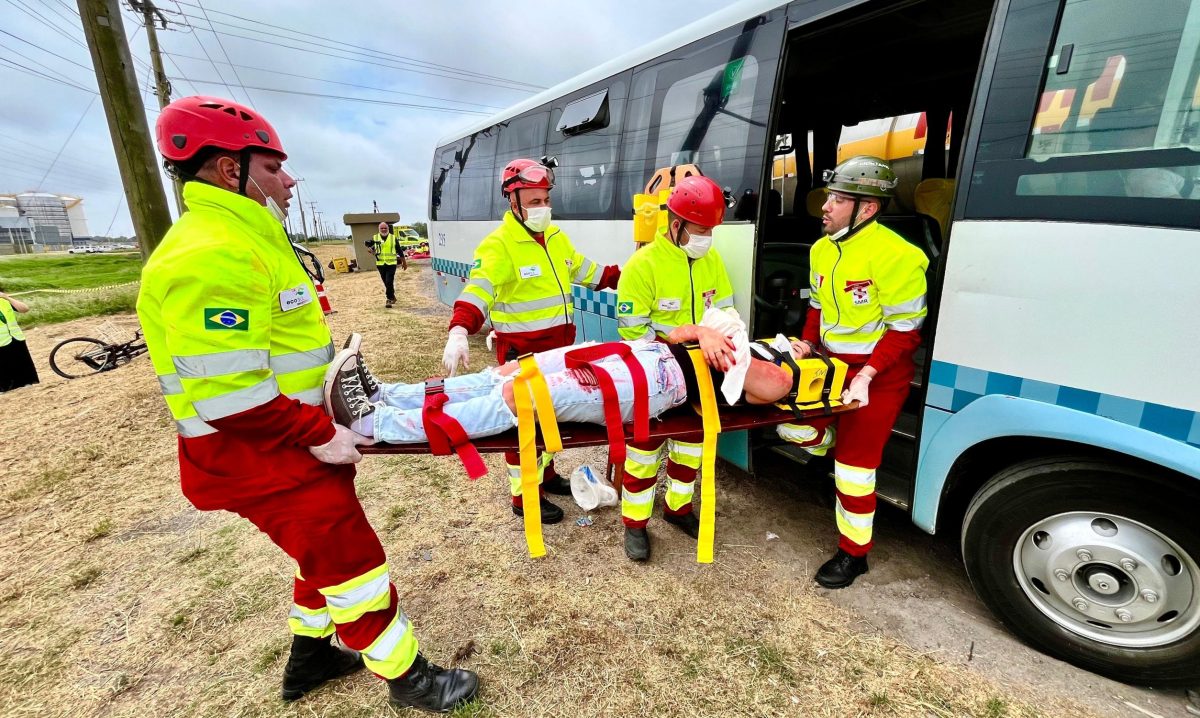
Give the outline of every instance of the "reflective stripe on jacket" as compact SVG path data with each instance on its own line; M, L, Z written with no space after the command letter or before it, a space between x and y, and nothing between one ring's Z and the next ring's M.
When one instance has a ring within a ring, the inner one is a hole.
M725 308L734 306L733 290L723 261L716 249L711 249L700 259L692 260L661 231L654 241L637 251L623 267L618 285L617 312L619 335L625 340L659 337L664 338L676 327L686 324L698 324L708 307Z
M575 283L595 289L604 269L575 250L568 236L553 224L544 231L544 243L540 243L515 219L510 211L505 213L501 226L484 238L476 249L467 284L457 301L465 302L477 308L492 324L498 334L534 332L570 324L573 316L571 284Z
M16 318L15 311L9 301L0 297L0 346L7 346L14 340L24 341L25 336Z
M375 248L376 260L377 266L397 265L397 234L393 231L385 237L379 234L374 235L372 239Z
M826 348L833 353L866 355L872 352L886 331L915 331L920 329L926 315L926 272L928 260L923 252L891 230L874 221L847 239L838 243L824 236L810 250L810 306L821 311L820 338Z
M144 268L137 309L156 375L180 434L184 438L209 435L217 431L207 423L261 406L282 394L314 406L322 404L323 375L335 352L312 282L298 260L280 225L264 208L248 198L199 182L188 182L183 191L189 210L173 225Z

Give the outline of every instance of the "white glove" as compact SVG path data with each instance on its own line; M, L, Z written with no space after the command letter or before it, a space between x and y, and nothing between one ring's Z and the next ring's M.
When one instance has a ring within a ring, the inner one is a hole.
M357 463L363 458L355 446L374 443L373 439L361 435L339 424L334 424L335 436L328 442L322 445L308 447L311 454L321 462L331 464L344 464Z
M869 404L868 389L871 379L872 378L859 373L854 378L851 382L849 388L844 391L841 398L843 404L848 404L854 401L859 401L859 408L865 407Z
M450 329L442 360L447 376L454 376L460 362L464 368L469 369L469 353L466 329L460 326L455 326Z
M487 347L489 351L493 351L493 341L496 339L497 335L495 331L491 330L488 334L485 341Z

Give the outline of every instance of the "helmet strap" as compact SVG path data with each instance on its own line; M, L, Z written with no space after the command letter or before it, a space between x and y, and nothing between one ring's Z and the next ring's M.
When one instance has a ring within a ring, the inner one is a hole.
M514 189L511 193L516 199L516 209L513 213L516 220L532 237L538 235L526 225L522 216L523 212L523 207L520 196L520 189Z
M854 199L851 213L850 224L847 231L840 237L834 240L836 242L843 242L849 239L870 224L875 221L876 216L873 216L868 220L859 224L857 223L859 211L863 202L859 195L853 195Z
M240 170L238 194L243 196L247 196L246 190L249 177L250 161L251 151L247 148L243 148L239 153Z

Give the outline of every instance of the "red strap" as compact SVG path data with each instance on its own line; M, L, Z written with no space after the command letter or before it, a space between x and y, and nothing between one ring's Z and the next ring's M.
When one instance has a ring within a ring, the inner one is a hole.
M641 443L649 440L649 414L648 383L644 371L628 345L620 342L612 342L573 350L563 355L567 369L589 371L601 390L610 452L609 462L622 471L626 455L625 438L617 390L610 374L599 363L601 359L618 355L626 365L631 377L634 399L633 415L634 421L634 441Z
M487 474L487 469L480 455L459 422L444 413L441 408L450 400L444 392L443 379L432 379L426 382L426 396L422 412L423 424L432 455L450 455L452 449L456 453L471 479L477 479Z

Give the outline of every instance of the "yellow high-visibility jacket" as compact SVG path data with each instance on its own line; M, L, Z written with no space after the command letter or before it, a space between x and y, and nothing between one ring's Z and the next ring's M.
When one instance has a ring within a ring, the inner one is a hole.
M870 355L888 329L901 332L914 332L920 329L927 314L925 273L929 261L922 251L876 221L871 223L840 243L824 236L813 245L810 252L810 308L820 310L820 340L829 351L837 354Z
M661 231L654 241L634 253L623 269L618 285L617 312L619 334L625 341L656 336L664 338L677 326L699 323L706 309L713 307L724 309L734 306L733 290L723 261L716 249L711 249L700 259L692 260Z
M550 225L543 234L544 246L528 233L509 211L505 213L501 226L484 238L476 249L467 284L457 301L465 302L477 308L492 324L498 334L538 332L570 324L573 318L572 283L595 289L604 269L577 251L565 233L555 225Z
M15 311L12 306L6 299L0 298L0 346L5 346L9 344L14 340L24 341L25 336L16 318Z
M334 346L311 280L297 258L281 224L252 199L199 182L188 182L183 191L189 210L175 223L144 267L137 309L156 374L181 437L201 437L218 431L205 421L221 419L262 405L282 394L313 406L321 405L324 372L334 356Z

